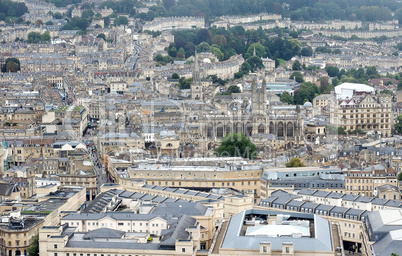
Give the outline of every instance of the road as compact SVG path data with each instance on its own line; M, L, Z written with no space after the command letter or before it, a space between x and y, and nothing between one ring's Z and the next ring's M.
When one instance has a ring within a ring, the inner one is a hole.
M94 169L97 176L97 190L99 194L100 192L100 187L105 183L107 183L107 179L105 176L105 172L102 164L97 153L96 149L90 148L90 157L94 165Z
M125 64L128 69L133 69L134 71L137 67L137 63L140 56L141 48L141 46L137 43L135 43L133 49L133 55L128 58L127 59Z

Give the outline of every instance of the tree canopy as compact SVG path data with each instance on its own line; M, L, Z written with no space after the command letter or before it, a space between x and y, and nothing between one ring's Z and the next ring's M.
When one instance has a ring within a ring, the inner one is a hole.
M0 0L0 20L2 20L4 21L12 17L21 17L23 14L28 13L28 9L25 4L26 3L19 3L8 0Z
M394 125L395 132L399 134L402 134L402 115L399 115L397 118L397 120Z
M302 161L298 158L291 158L290 161L285 164L287 168L300 167L305 167L305 166Z
M3 66L1 71L4 72L16 72L20 70L20 63L19 59L15 58L7 58L4 65Z
M392 19L391 10L395 12L396 19L402 19L402 13L401 3L397 1L381 0L376 1L358 0L352 1L340 0L324 0L326 1L314 0L303 1L297 0L288 0L285 2L282 0L262 0L258 1L250 0L179 0L176 2L172 0L163 0L163 6L159 7L159 12L166 16L201 16L206 17L207 21L212 21L215 17L225 15L237 15L258 14L263 12L279 14L286 18L290 18L293 20L314 21L331 20L331 19L373 21L388 20ZM156 12L158 8L152 6L151 11ZM291 36L297 38L298 34L292 33ZM134 0L123 0L132 4Z
M33 240L31 240L31 244L28 249L28 254L31 256L38 256L39 254L39 234L34 235L31 239Z
M88 26L89 28L90 22L87 18L73 17L68 23L62 27L62 30L79 30L83 31L87 29Z
M29 43L33 43L35 44L44 42L48 42L52 39L51 38L49 31L46 31L42 34L41 34L38 32L31 32L28 34L28 38L27 42Z
M65 7L69 5L81 3L81 0L46 0L46 2L53 3L54 3L56 7Z
M255 159L257 156L257 149L255 145L245 135L241 133L228 133L226 137L222 139L221 144L218 148L215 148L215 153L219 157L241 157L251 159Z
M233 93L239 93L241 92L240 88L236 85L232 85L228 87L228 92Z
M302 66L299 60L295 60L292 65L292 70L302 70Z
M316 84L309 82L305 82L307 83L303 83L299 89L295 91L294 96L294 103L298 105L302 105L306 102L312 102L313 98L320 94L318 86Z
M115 26L126 25L128 25L128 20L126 16L120 16L116 18L115 17L114 24Z

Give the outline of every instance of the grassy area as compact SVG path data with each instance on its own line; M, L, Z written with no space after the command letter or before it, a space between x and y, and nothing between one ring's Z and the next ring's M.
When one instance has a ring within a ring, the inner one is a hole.
M286 60L279 58L278 57L279 65L279 66L286 62Z
M82 111L80 110L84 107L82 106L77 106L72 110L75 111Z

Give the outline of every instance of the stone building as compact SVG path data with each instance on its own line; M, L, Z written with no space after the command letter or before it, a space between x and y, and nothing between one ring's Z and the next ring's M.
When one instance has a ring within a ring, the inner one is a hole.
M205 153L207 150L211 149L224 137L231 132L242 133L249 137L258 134L273 134L280 140L284 140L287 148L302 143L303 129L303 120L301 114L300 106L274 107L267 106L267 93L265 80L257 84L256 80L253 80L251 88L251 100L245 97L241 100L232 100L228 105L228 110L219 109L212 113L203 113L199 112L189 116L189 125L198 125L199 131L201 138L199 144L201 153Z
M360 84L345 83L335 87L336 100L332 100L330 112L330 123L344 128L346 131L360 129L366 131L377 131L384 137L389 137L392 133L393 119L392 100L392 96L383 94L378 95L374 93L374 88L366 85Z

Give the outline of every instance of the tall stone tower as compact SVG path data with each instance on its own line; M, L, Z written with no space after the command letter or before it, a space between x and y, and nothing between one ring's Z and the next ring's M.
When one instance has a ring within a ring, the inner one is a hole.
M191 94L191 98L194 100L202 100L203 97L202 92L202 87L201 76L200 72L199 67L197 52L195 54L194 67L192 75L192 82L190 86Z
M267 115L266 108L267 101L266 86L266 82L264 79L261 86L258 86L255 80L253 80L252 85L252 113L253 116L265 116Z

